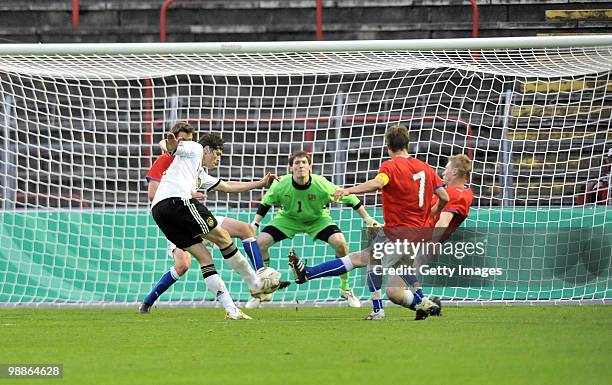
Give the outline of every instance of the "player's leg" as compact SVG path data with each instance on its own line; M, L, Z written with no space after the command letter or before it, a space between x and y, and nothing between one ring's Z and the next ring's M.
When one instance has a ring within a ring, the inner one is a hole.
M387 297L393 303L409 309L414 311L416 306L414 298L415 297L411 290L406 287L403 279L397 276L390 276L387 282L385 293Z
M216 298L222 305L226 312L226 319L252 319L248 315L244 314L235 304L224 282L218 274L215 267L210 253L204 244L201 242L188 247L187 251L193 255L198 260L203 277L207 288L214 294Z
M275 242L275 241L272 235L262 230L258 235L256 239L261 252L264 266L269 266L269 262L270 258L269 253L269 249Z
M396 290L392 289L390 294L394 298L389 297L393 302L404 306L404 301L406 305L410 302L410 305L404 307L416 310L416 320L421 320L427 318L427 316L432 315L436 316L441 315L441 301L437 298L429 299L424 293L416 275L411 274L408 272L398 278L404 282L404 286L398 281L392 281L398 289ZM408 289L403 291L403 288L407 285Z
M389 278L385 292L387 296L392 302L396 304L414 311L417 311L417 305L429 300L427 297L420 299L415 295L411 289L406 288L403 279L396 276L393 276ZM424 319L428 315L441 315L441 301L435 297L431 299L432 306L430 303L428 311L423 309L424 314L420 314L417 319Z
M239 237L242 241L243 247L254 269L257 270L265 266L264 265L262 253L255 237L255 233L249 224L235 219L225 217L221 218L217 217L222 228L226 230L229 233L231 237Z
M272 245L281 241L287 238L292 238L295 234L295 232L290 230L287 225L289 224L288 221L282 218L275 217L272 222L261 230L257 237L257 242L262 254L264 265L268 267L270 262L269 249Z
M139 308L140 313L149 313L151 307L158 298L183 275L187 272L191 264L191 255L185 251L175 246L174 244L170 243L169 251L171 250L175 263L171 269L162 275L160 279L143 301Z
M235 306L223 281L219 276L212 261L212 257L202 241L202 236L207 236L214 242L218 244L224 240L223 233L228 241L226 244L232 242L226 232L218 227L215 218L205 206L196 200L174 197L163 200L152 207L153 218L168 240L180 248L190 253L199 261L201 269L207 288L214 293L227 312L226 317L234 319L248 318Z
M372 312L363 319L368 320L381 320L385 319L385 315L382 297L382 287L383 279L381 259L374 258L372 250L375 243L386 243L388 240L383 231L376 231L374 232L368 232L368 238L370 246L367 250L368 252L367 281L367 285L369 290L372 307ZM369 237L373 237L372 241Z
M265 266L269 266L269 249L275 242L273 236L263 230L267 229L267 226L259 233L256 239L256 244L257 244L262 256L262 262ZM269 294L270 295L262 295L258 297L251 297L244 306L248 309L255 309L260 307L262 300L271 300L273 295Z
M385 319L385 314L383 305L382 294L382 281L383 277L382 274L375 269L375 266L371 265L368 265L367 282L368 288L370 292L370 296L372 304L372 312L363 319L368 320L381 320Z
M350 253L346 256L341 258L328 261L312 266L307 266L302 262L300 258L293 253L289 254L289 264L294 273L296 283L301 284L309 280L330 276L338 276L359 267L365 267L368 263L370 252L369 248L356 252Z
M269 248L274 244L288 238L286 232L295 235L292 231L285 229L283 233L278 227L283 227L284 221L274 217L273 221L269 225L262 229L257 238L257 244L261 252L264 266L270 266ZM251 297L244 306L249 309L254 309L260 307L261 303L271 301L273 298L273 293L268 294L264 294L257 297ZM290 285L289 281L280 280L279 289L284 288Z
M218 218L222 228L226 230L230 235L232 237L239 237L243 242L243 247L249 258L251 263L256 271L264 267L262 254L257 242L254 231L250 225L244 222L230 218L222 217L223 218ZM273 297L272 293L268 294L262 294L256 297L252 296L247 302L245 306L248 309L258 308L263 300L263 302L271 301ZM286 281L281 281L279 287L280 288L289 286L290 282Z
M335 252L336 258L341 258L348 255L348 247L344 235L337 226L334 224L327 227L317 234L317 239L324 239L328 244L334 248ZM339 289L341 298L346 299L349 306L357 308L361 306L361 302L354 294L349 283L349 272L339 275L340 281Z
M261 294L261 291L268 288L263 286L262 282L257 276L252 268L244 256L240 252L232 240L228 232L218 225L204 235L203 233L203 238L215 243L219 248L224 259L240 275L247 285L253 295L257 296Z

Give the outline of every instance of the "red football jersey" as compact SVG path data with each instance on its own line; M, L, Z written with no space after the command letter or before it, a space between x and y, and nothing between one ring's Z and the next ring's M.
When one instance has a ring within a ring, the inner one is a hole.
M441 238L445 239L455 230L456 230L467 217L473 200L473 191L466 185L464 186L447 186L446 189L449 196L449 201L442 210L442 212L449 212L454 214L454 215L443 237ZM430 226L433 228L440 217L440 212L435 217L431 219ZM438 197L434 195L432 202L432 207L438 201Z
M161 181L163 174L170 166L174 158L173 156L167 153L164 153L157 158L149 170L145 178L149 182L152 180L157 182Z
M414 158L393 157L393 159L383 162L378 172L386 175L389 179L388 183L382 188L382 204L385 227L403 227L418 228L425 227L431 214L431 201L435 189L442 187L443 183L435 171L426 163Z

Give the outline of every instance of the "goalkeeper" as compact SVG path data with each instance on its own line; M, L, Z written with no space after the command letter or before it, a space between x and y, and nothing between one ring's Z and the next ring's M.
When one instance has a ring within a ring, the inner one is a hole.
M312 174L311 155L303 151L298 151L291 154L289 160L290 174L282 177L274 183L264 196L259 206L253 223L254 227L259 227L262 220L272 206L281 206L280 210L276 213L272 220L260 233L257 238L264 260L269 261L269 251L270 246L287 238L292 238L297 234L306 232L311 238L321 240L329 244L335 251L336 258L341 258L348 255L348 246L344 236L339 228L333 221L327 208L333 201L333 193L340 188L322 176ZM360 214L367 226L380 226L367 212L360 201L355 195L351 194L339 200L350 206ZM360 301L354 294L349 284L349 276L346 272L340 276L340 297L346 299L350 307L361 307ZM247 308L256 307L258 299L253 299Z

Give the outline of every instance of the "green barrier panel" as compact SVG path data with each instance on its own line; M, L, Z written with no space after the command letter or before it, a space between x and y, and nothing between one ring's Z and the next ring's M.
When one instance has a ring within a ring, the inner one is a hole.
M173 264L166 250L166 240L157 228L147 210L113 211L20 211L0 212L0 302L139 302L158 279ZM525 246L525 251L517 256L496 255L497 266L503 266L508 272L504 286L464 288L436 287L428 291L448 298L513 300L536 299L592 299L611 298L609 255L604 256L607 264L597 277L589 277L586 272L576 272L577 276L586 278L571 286L554 276L554 268L549 268L545 251ZM519 208L508 210L493 208L473 208L464 227L535 227L543 225L578 228L611 228L612 224L612 210L601 207L577 207L568 209L554 208L541 209ZM274 246L271 251L271 266L279 270L288 279L290 274L286 265L286 255L293 246L310 265L333 258L333 250L321 241L315 242L300 235ZM275 300L293 301L337 299L337 278L326 278L312 281L300 287L293 285L286 291L275 295ZM206 292L195 261L193 268L160 299L166 301L193 301L210 300L212 295ZM362 221L351 209L332 210L332 215L342 228L352 251L359 250ZM248 291L238 275L228 270L217 249L214 253L217 267L235 299L248 300ZM368 298L362 271L355 271L352 280L357 296ZM253 212L216 212L249 222ZM488 240L488 245L495 245L500 239ZM539 240L523 239L525 245ZM383 217L378 210L376 218Z

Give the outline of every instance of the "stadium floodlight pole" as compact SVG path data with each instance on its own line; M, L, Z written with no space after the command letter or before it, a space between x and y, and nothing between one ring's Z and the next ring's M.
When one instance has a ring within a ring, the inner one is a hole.
M97 55L148 54L163 55L167 54L246 53L310 52L393 51L427 50L436 51L448 50L491 49L546 48L591 47L612 45L612 35L585 35L581 36L511 37L495 38L483 38L386 40L340 41L254 42L187 43L121 43L98 43L72 44L68 43L46 44L0 44L0 55Z

